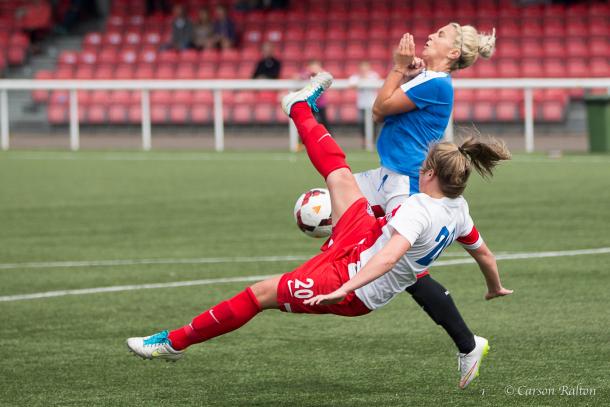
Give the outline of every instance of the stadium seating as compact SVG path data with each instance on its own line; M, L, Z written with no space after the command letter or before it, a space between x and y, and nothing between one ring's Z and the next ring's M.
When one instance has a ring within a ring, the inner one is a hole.
M485 31L497 27L497 52L491 60L477 62L474 67L454 74L454 78L486 78L605 77L610 76L610 5L606 2L590 1L568 6L558 5L517 7L509 0L488 1L472 0L432 0L428 2L409 0L376 1L372 0L305 0L292 2L288 10L232 12L241 33L241 41L236 49L221 51L162 51L162 44L169 42L171 17L159 15L146 17L142 0L114 0L104 32L89 33L84 37L82 52L66 51L59 55L57 69L53 72L44 71L36 74L35 78L122 79L247 79L252 74L263 41L272 41L283 64L281 78L298 78L308 60L317 59L338 78L345 78L356 72L360 61L368 59L383 77L391 63L391 49L402 33L408 30L414 34L418 50L432 30L451 20L472 24ZM515 121L523 118L523 92L519 90L493 90L471 91L456 91L455 119L459 121ZM206 91L160 91L151 93L151 114L154 123L210 123L212 119L212 94ZM79 95L79 102L89 105L84 117L88 123L97 123L104 118L113 123L136 122L140 116L139 92L116 91L106 95L96 93ZM223 92L225 117L232 123L240 124L286 120L277 110L277 94L262 102L258 97L263 94ZM330 96L329 117L333 122L354 123L358 121L355 90L344 90ZM536 100L536 119L548 121L562 120L571 97L582 97L582 92L563 92L561 97L550 99L544 97ZM56 124L66 120L65 97L38 91L31 95L36 102L49 104L49 119ZM232 7L235 2L224 0L190 0L186 2L190 15L195 16L198 8L222 4Z

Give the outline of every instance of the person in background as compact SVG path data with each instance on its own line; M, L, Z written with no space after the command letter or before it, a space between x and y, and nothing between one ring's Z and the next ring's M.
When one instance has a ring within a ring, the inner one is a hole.
M227 11L224 7L220 5L216 7L216 18L214 22L214 41L220 48L224 49L233 47L236 43L236 38L237 40L235 25L231 18L228 15Z
M262 52L262 58L258 62L252 77L254 79L278 79L280 74L281 67L281 63L278 59L274 57L274 49L272 44L268 42L263 43L261 50Z
M155 12L160 12L163 14L169 14L170 10L170 8L169 4L167 0L146 0L146 11L147 15L151 15L157 13Z
M172 48L178 50L184 50L192 46L191 41L193 37L193 25L187 16L184 7L180 4L176 4L173 9L173 13L171 43L165 46L165 48Z
M323 93L317 100L316 104L316 108L313 113L317 121L321 124L328 128L329 126L328 122L326 109L327 105L327 98ZM299 75L294 79L302 79L300 80L308 79L324 71L322 64L319 60L309 60L305 70Z
M357 98L357 106L360 115L362 144L365 148L365 115L367 114L367 110L371 110L377 95L377 90L373 89L358 89ZM378 73L372 69L369 61L362 61L359 66L359 71L349 77L349 82L352 87L357 87L360 82L370 80L378 80L380 77Z
M211 19L207 10L203 8L199 12L198 17L198 21L194 26L194 30L192 42L194 47L200 50L203 49L208 49L213 46L214 32L214 25Z
M33 46L32 50L35 54L39 51L38 42L43 38L45 33L51 28L52 20L52 12L50 4L44 0L35 0L30 4L26 4L18 8L15 12L15 20L22 30L27 33Z

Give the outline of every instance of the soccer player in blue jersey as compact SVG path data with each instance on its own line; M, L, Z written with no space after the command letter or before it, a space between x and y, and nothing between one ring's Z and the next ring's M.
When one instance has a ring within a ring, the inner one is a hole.
M420 58L415 56L415 46L412 34L404 34L394 55L394 66L379 91L373 107L374 120L384 124L377 143L381 167L355 175L358 185L372 206L377 216L387 213L392 213L411 195L419 192L419 172L431 144L441 141L453 109L453 88L450 73L471 66L479 57L488 58L493 54L495 43L495 31L490 35L479 34L473 26L451 23L429 35ZM435 322L443 327L453 340L461 355L468 355L475 347L475 337L465 323L447 290L430 276L427 270L418 275L418 282L406 289ZM508 294L499 291L487 299Z

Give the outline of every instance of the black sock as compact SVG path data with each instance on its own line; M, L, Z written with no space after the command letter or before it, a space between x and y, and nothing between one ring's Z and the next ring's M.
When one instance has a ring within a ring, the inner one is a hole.
M405 290L411 294L413 298L423 309L437 324L442 326L453 340L460 353L470 353L475 347L475 343L474 336L464 321L460 314L449 293L443 286L428 275L419 278L417 282Z

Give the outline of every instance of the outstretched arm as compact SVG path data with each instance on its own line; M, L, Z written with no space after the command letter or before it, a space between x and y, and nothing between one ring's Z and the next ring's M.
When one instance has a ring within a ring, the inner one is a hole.
M489 300L498 297L505 296L513 293L513 290L509 290L503 287L501 283L496 260L494 255L484 242L483 244L476 249L465 249L475 260L478 264L482 273L483 273L487 285L488 291L485 296L485 300Z
M398 260L410 249L411 245L408 240L398 233L396 231L386 245L376 254L371 259L356 275L345 283L338 289L331 293L326 295L319 295L304 301L305 305L316 305L320 304L324 305L335 304L340 302L351 292L363 286L380 277L392 269Z
M376 122L382 122L386 116L407 112L415 109L417 107L402 90L400 86L407 81L418 75L424 69L424 62L419 58L415 57L415 47L412 36L407 33L402 37L398 47L394 55L394 66L388 75L383 85L379 91L373 106L373 117Z

